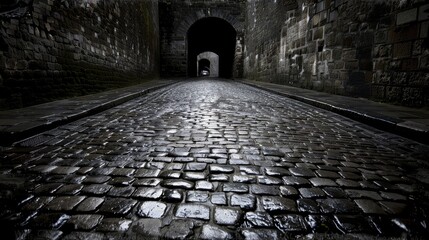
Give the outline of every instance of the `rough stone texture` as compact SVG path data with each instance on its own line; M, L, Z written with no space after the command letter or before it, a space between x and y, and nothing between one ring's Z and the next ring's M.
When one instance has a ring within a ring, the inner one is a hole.
M426 38L428 27L425 1L404 1L328 0L306 1L264 1L250 0L246 6L246 27L244 61L244 76L251 79L273 82L337 94L369 98L409 106L428 106L427 75L427 62L429 46Z
M0 37L0 109L17 108L62 98L87 94L137 83L146 78L158 76L159 49L158 14L158 6L157 1L130 1L124 2L119 0L101 1L63 1L41 0L34 2L29 14L19 18L2 18Z

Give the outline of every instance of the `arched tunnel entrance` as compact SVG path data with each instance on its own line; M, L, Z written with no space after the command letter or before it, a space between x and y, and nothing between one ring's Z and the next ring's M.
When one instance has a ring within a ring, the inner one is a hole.
M188 70L187 75L190 77L195 77L199 75L198 62L198 55L205 52L212 52L218 55L219 60L218 65L218 76L224 78L231 78L233 75L233 68L235 52L236 38L237 33L233 26L226 21L220 18L208 17L196 21L189 29L187 33L187 38Z

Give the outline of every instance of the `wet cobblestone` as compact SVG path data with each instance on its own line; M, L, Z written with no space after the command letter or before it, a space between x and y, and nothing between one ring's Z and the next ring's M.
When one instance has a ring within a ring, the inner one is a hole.
M429 147L377 130L332 113L230 81L214 80L194 80L181 83L152 93L101 113L57 128L41 135L46 141L40 143L29 139L10 147L1 147L0 177L0 199L4 206L0 211L2 222L17 239L32 239L37 236L47 239L138 239L144 237L148 239L310 239L314 238L343 239L344 234L363 234L355 236L421 238L428 235L428 166L426 162ZM20 180L26 184L12 184L6 177Z

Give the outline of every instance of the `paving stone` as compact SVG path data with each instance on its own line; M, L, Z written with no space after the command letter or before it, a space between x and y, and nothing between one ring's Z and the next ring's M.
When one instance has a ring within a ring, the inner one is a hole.
M129 168L115 168L110 175L115 176L123 176L127 177L133 175L133 174L135 171L135 169Z
M160 218L165 214L167 207L166 203L151 201L144 201L139 207L137 211L137 215L141 216L139 217L152 218Z
M328 197L333 198L347 198L347 196L346 192L342 189L338 187L326 187L322 189L326 194Z
M280 195L280 190L278 186L270 186L266 185L252 184L250 187L251 193L258 195Z
M229 181L229 179L230 179L228 175L224 174L210 174L209 178L211 182L212 181L220 181L224 182L225 181Z
M66 223L70 218L70 216L65 214L59 213L42 213L38 215L31 221L30 226L34 228L43 229L58 229Z
M372 233L372 230L367 220L361 216L357 215L335 215L334 218L339 229L341 231L344 233Z
M46 205L46 210L51 211L70 211L86 198L83 196L63 196L61 197L57 197L55 198Z
M260 169L260 167L254 166L240 166L239 168L241 172L243 172L249 175L257 175L261 174Z
M258 176L258 181L260 184L273 185L277 185L282 184L282 180L278 178L274 177L266 176Z
M372 200L361 199L358 199L354 200L359 207L364 213L373 214L385 214L385 212L376 202Z
M258 240L271 239L275 240L279 239L283 239L280 232L278 230L270 229L244 229L242 230L241 231L241 235L242 234L245 240Z
M285 185L299 186L303 186L308 185L311 183L306 179L301 177L291 176L286 176L282 178L282 179Z
M265 174L269 176L288 176L292 174L286 169L281 167L264 167Z
M338 185L343 187L358 188L360 186L359 182L353 180L343 179L337 179L336 182Z
M323 178L312 178L308 180L312 183L312 185L316 187L323 186L337 186L337 184L333 181L331 179Z
M103 217L102 215L93 214L90 214L86 215L73 215L67 222L67 226L69 229L78 230L90 230L96 227L99 223Z
M66 240L71 240L82 239L101 240L105 239L105 235L103 233L87 232L72 232L61 239ZM45 239L49 239L51 238L47 238Z
M88 197L80 203L76 209L76 211L81 212L88 212L95 211L104 201L104 199L103 198L95 197Z
M37 187L36 188L34 191L34 193L39 194L49 194L53 193L63 186L63 184L59 183L47 183L49 184L44 184Z
M165 230L163 237L165 239L178 239L183 240L188 239L192 235L192 231L194 227L194 221L180 220L181 219L173 221L169 226L168 226L164 228Z
M346 189L345 192L350 196L348 197L355 198L367 198L375 200L382 200L382 198L377 192L373 191L362 190Z
M227 199L225 193L216 192L211 195L211 200L210 200L213 204L220 205L226 205L227 203Z
M137 189L132 196L132 197L140 199L150 199L155 200L160 199L163 193L163 189L158 188L142 187L137 188Z
M203 180L207 178L207 174L203 172L185 172L183 176L183 179L190 180L190 181L199 180Z
M120 187L116 186L112 186L112 187L107 194L108 196L119 197L129 197L135 192L135 188L130 186Z
M197 181L195 187L196 190L205 190L212 191L214 190L214 186L213 183L206 181Z
M53 169L50 173L55 174L68 175L74 173L79 170L79 167L71 167L61 166L57 166L57 167Z
M105 200L105 201L101 206L99 210L100 213L103 213L107 215L126 215L134 206L137 202L137 201L131 199L121 198L110 198Z
M181 176L181 172L177 171L167 170L163 171L159 174L160 179L161 178L176 179L179 179Z
M262 205L265 210L269 212L279 213L284 212L296 212L297 210L296 204L293 200L281 197L269 196L263 196L262 199Z
M306 168L299 167L295 168L289 168L289 172L294 176L299 177L314 177L315 175L315 174L312 169Z
M274 226L273 218L267 213L265 212L246 212L245 217L244 217L246 225L249 227L259 227L263 228L265 227L269 228Z
M183 180L171 179L167 179L169 180L164 180L161 182L161 186L169 188L176 188L187 189L191 189L194 187L194 183L189 181Z
M177 208L175 215L177 217L186 218L190 218L208 220L210 219L210 208L204 205L200 204L180 204Z
M143 178L154 178L158 177L161 171L162 170L156 169L139 169L134 173L134 177Z
M322 198L326 196L324 191L321 190L323 189L317 188L300 188L299 191L302 197L305 198Z
M55 194L62 195L75 195L79 193L82 189L84 186L80 184L67 184L69 185L64 185L55 192Z
M230 240L235 239L231 231L221 227L211 224L210 224L203 225L200 236L199 234L199 239L204 239L208 240L215 239L228 239Z
M309 228L310 229L314 232L322 233L327 232L336 232L336 227L332 218L332 217L324 215L314 215L308 214L305 218L306 223Z
M207 165L207 163L187 163L185 169L185 171L204 171L206 169Z
M238 224L241 217L241 214L239 210L237 209L222 207L216 207L214 210L214 219L217 224L222 225L234 225Z
M97 231L106 232L124 232L128 230L132 222L132 220L120 218L103 218L103 219L96 229Z
M403 201L407 200L407 197L401 194L389 192L385 192L381 191L380 193L381 197L388 200L399 201Z
M183 191L178 189L165 189L162 196L162 200L166 202L181 202L183 199Z
M247 193L249 190L249 186L247 184L239 183L224 183L223 186L223 191L226 192L232 192L243 193Z
M240 159L230 159L229 162L230 165L249 165L252 163L248 160Z
M360 211L356 204L353 202L347 199L334 199L331 198L327 199L317 199L317 201L323 213L359 213Z
M355 173L350 172L346 172L343 171L341 172L338 173L345 179L352 180L362 180L362 176Z
M255 209L256 205L256 197L252 195L248 194L232 194L230 200L230 205L233 206L238 206L242 209L247 210L251 210Z
M299 194L297 190L295 190L297 189L291 186L280 186L280 192L281 196L286 197L294 197L298 195Z
M255 183L256 181L256 176L246 175L233 175L233 182L242 183Z
M90 195L103 195L107 193L112 187L111 185L103 184L92 184L87 186L85 186L82 190L81 189L82 193Z
M161 179L155 178L143 178L145 179L140 179L136 181L133 182L133 186L141 186L154 187L158 186L161 181Z
M394 202L388 201L380 201L379 204L384 208L387 213L398 215L403 213L406 212L407 208L407 204L403 203Z
M232 173L234 172L234 168L230 166L214 165L210 165L209 167L210 173Z
M100 184L108 182L111 178L112 177L106 176L88 176L81 182L85 183L94 184Z
M209 196L208 192L198 191L188 191L186 194L186 201L189 202L206 202L208 200Z
M297 202L297 204L299 212L312 213L319 213L320 211L319 207L316 201L315 201L311 199L298 199Z
M28 234L25 239L47 239L51 240L64 239L63 236L63 232L58 230L34 230ZM3 235L4 237L6 236L4 235ZM20 239L19 236L18 239ZM18 235L17 233L16 235Z
M133 222L131 226L132 234L132 236L134 236L138 239L158 239L161 237L161 233L162 221L159 219L140 219L138 220Z
M284 215L276 216L274 220L275 224L276 227L284 232L304 232L307 230L307 226L305 220L302 216L294 214L290 214L288 215Z
M331 178L336 179L342 177L337 173L332 171L320 170L316 170L316 173L319 177L324 178Z
M113 177L108 183L108 184L116 186L127 186L132 184L135 180L134 178L130 177Z
M39 197L36 197L32 199L27 203L24 204L21 209L24 211L35 211L40 209L54 199L54 197L50 196L43 196Z

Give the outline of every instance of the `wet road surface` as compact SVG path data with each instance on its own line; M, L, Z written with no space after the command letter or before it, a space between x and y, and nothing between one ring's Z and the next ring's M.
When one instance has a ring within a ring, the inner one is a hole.
M121 239L125 238L172 239L276 239L327 236L344 239L356 237L427 237L427 188L429 172L427 165L428 147L400 137L380 131L338 115L235 82L223 80L193 80L175 84L101 113L57 128L8 147L1 148L1 223L6 230L4 235L10 238L33 239L38 237L52 239Z

